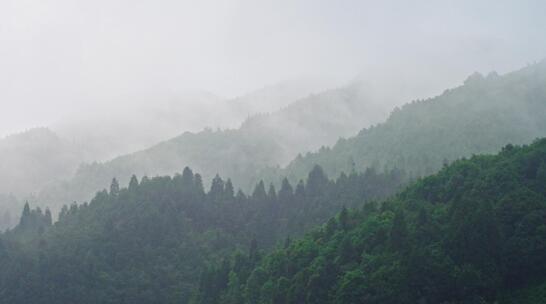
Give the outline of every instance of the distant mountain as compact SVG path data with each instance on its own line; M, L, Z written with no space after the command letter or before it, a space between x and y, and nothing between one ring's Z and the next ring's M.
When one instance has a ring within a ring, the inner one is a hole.
M10 193L18 195L31 193L35 193L47 184L56 181L66 178L72 175L81 159L82 152L70 143L63 140L55 133L49 129L45 128L32 129L18 134L12 135L0 140L0 193Z
M90 113L84 113L79 116L68 117L50 127L60 136L84 148L88 153L83 161L87 162L108 160L117 156L137 151L151 146L186 131L194 131L201 130L206 127L240 124L243 120L234 116L224 99L207 92L193 91L181 93L177 96L145 102L137 102L126 108L121 109L115 108L109 111L103 110L95 110Z
M331 89L332 84L328 81L316 78L303 78L284 81L271 85L266 86L262 88L244 95L228 100L227 103L232 112L236 115L244 115L239 117L243 120L258 113L266 114L274 112L289 105L296 100L302 99L316 93Z
M224 99L204 91L190 91L177 94L175 96L150 102L135 102L133 107L84 113L84 117L67 117L49 128L34 129L0 140L0 229L11 226L4 223L1 209L6 207L10 214L19 215L22 205L12 203L13 194L19 198L18 202L40 200L42 208L49 204L60 205L57 201L70 202L76 199L88 199L93 192L105 185L94 180L106 181L123 172L114 170L103 178L91 176L95 186L82 189L78 188L52 194L50 190L38 198L34 195L44 190L44 186L54 184L47 189L58 188L61 181L71 180L81 163L99 162L144 149L188 131L196 131L210 128L238 126L251 115L280 109L284 105L321 89L325 82L316 80L299 80L279 83L230 100ZM169 166L155 167L144 161L137 171L154 173L173 172L177 169ZM200 134L205 138L215 132L205 131ZM174 163L181 157L175 154L172 158ZM227 136L226 140L237 140Z
M387 112L382 106L367 99L367 92L360 84L356 83L345 87L312 95L297 101L278 111L268 114L261 114L248 118L238 129L218 130L206 130L196 133L186 133L142 151L118 157L108 162L87 164L80 167L73 179L59 186L50 188L41 193L39 200L49 204L88 200L97 189L105 188L113 177L118 178L122 184L126 184L132 174L143 175L155 175L172 174L189 165L203 174L204 180L209 180L217 173L231 178L236 186L247 189L254 185L258 171L267 166L277 166L285 164L302 151L310 151L324 145L333 144L339 137L352 135L363 127L379 122L386 116Z
M446 162L477 153L489 153L497 150L507 143L522 144L546 135L546 60L514 72L501 76L493 72L485 77L477 73L469 77L462 86L448 90L439 96L430 99L414 101L394 110L386 121L360 131L358 135L347 139L341 139L332 147L298 157L284 169L270 169L260 175L269 180L278 181L286 175L293 181L303 177L316 164L321 165L330 176L337 176L341 171L349 172L353 170L361 171L371 166L380 169L398 167L416 176L423 176L435 172Z
M259 89L238 97L230 99L223 98L206 91L197 90L180 92L165 96L159 95L156 100L144 101L136 101L128 107L98 110L88 113L84 113L80 116L68 117L51 127L59 135L82 146L89 152L85 162L102 161L109 160L117 156L130 153L148 148L160 142L177 136L184 132L198 132L206 128L217 129L236 128L247 118L256 114L274 112L295 101L316 92L324 91L328 86L326 81L311 79L301 79L282 82Z
M31 198L47 185L56 183L73 175L83 157L84 151L72 143L64 140L48 128L36 128L0 139L0 231L15 225L22 209L22 202L20 198Z

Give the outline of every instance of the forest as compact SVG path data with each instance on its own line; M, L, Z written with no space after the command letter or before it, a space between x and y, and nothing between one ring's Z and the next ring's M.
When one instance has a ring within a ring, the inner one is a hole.
M173 175L131 177L126 187L115 177L108 188L97 192L91 200L64 205L58 212L26 201L19 218L4 213L6 231L0 235L0 297L7 303L287 303L497 303L532 303L546 299L546 266L541 259L546 253L546 139L540 139L529 145L518 146L511 143L529 142L546 128L543 120L546 72L545 62L502 76L471 76L463 86L449 91L434 99L412 103L392 112L386 122L363 130L355 137L340 141L332 148L324 148L316 153L298 157L286 167L255 172L262 176L251 189L218 174L209 180L188 167ZM12 195L3 198L14 209L24 204ZM221 131L213 142L230 141ZM298 172L308 167L307 163L314 163L303 178ZM507 142L498 155L491 155L502 142ZM454 109L465 112L450 120ZM256 179L247 171L248 181ZM498 99L510 93L513 98ZM278 183L270 181L285 175ZM103 179L108 175L95 170Z
M204 191L202 177L188 168L174 177L132 178L127 188L120 188L118 181L114 179L109 190L100 191L88 204L64 206L60 212L58 221L53 224L50 211L25 205L19 224L0 238L0 296L9 303L176 303L188 301L203 269L212 261L228 258L233 251L246 251L249 246L256 251L269 249L298 237L335 215L341 208L361 205L364 201L382 199L396 192L408 179L400 170L379 173L371 169L363 173L342 174L336 179L329 179L317 165L310 173L306 181L292 185L285 179L278 192L273 185L266 186L260 181L249 195L235 190L231 180L224 180L218 176L213 179L209 191Z
M279 246L271 253L263 254L252 251L234 254L230 260L210 266L202 274L198 293L192 303L544 303L546 299L546 163L546 138L527 146L506 145L498 155L482 155L456 161L434 175L417 181L392 198L381 201L370 201L355 209L343 209L335 216L300 240Z
M184 0L180 1L124 0L1 0L0 5L0 304L546 304L546 38L546 1L444 1Z

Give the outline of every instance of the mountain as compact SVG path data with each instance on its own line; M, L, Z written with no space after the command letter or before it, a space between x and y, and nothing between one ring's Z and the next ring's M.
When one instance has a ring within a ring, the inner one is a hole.
M232 252L239 250L248 251L253 258L257 258L258 248L269 249L289 237L298 237L332 216L344 206L360 206L364 201L380 199L393 194L405 181L403 173L398 171L379 173L372 170L362 174L341 175L337 180L329 180L320 167L315 167L306 181L292 186L286 179L278 192L273 186L267 187L260 181L250 196L241 191L235 192L231 180L222 180L218 175L212 181L210 191L205 193L201 176L186 168L183 172L172 177L143 178L140 182L133 176L127 188L120 188L117 181L113 180L109 191L101 191L88 204L63 206L57 222L53 224L51 211L25 205L18 226L0 236L0 294L2 301L13 304L24 303L44 304L49 303L187 303L198 286L200 273L208 264L230 256Z
M308 96L313 93L322 91L328 88L328 81L316 79L295 79L266 86L262 88L237 97L228 99L203 90L189 90L178 92L158 92L155 100L136 100L132 102L130 107L113 104L108 108L92 108L84 113L76 114L65 118L51 127L57 133L62 137L83 145L92 157L84 160L87 162L109 160L118 156L128 154L148 148L160 142L177 136L184 132L198 132L206 128L217 129L236 128L247 118L256 114L273 112L295 101Z
M56 133L46 128L36 128L0 139L0 231L13 226L23 206L20 197L31 198L46 186L67 178L73 175L85 152L76 145L59 137Z
M62 139L55 133L49 129L45 128L36 128L20 133L11 135L0 140L0 193L10 194L20 196L36 193L48 184L67 178L73 175L81 159L84 152L72 143Z
M152 146L166 139L174 137L185 131L197 131L207 127L224 127L240 125L246 118L257 113L280 108L283 104L292 102L308 95L325 85L325 81L313 80L294 80L272 85L233 99L224 99L204 91L190 91L175 93L171 96L160 95L154 102L135 101L132 107L120 108L113 103L109 109L90 109L82 117L75 114L62 120L48 128L39 128L12 135L5 139L0 139L0 207L5 209L0 216L0 229L13 226L3 219L12 218L21 211L23 201L39 202L42 207L49 205L53 207L63 205L57 201L68 202L90 199L96 190L104 186L118 172L83 190L70 188L65 192L60 185L72 178L81 164L105 161L117 156L135 152ZM164 167L148 171L148 166L143 163L146 172L174 172L183 167L163 169ZM202 132L203 138L208 138L211 132ZM173 162L180 158L175 156ZM228 141L234 138L227 136Z
M39 128L26 131L22 133L12 135L0 140L0 193L11 193L16 194L27 193L31 193L42 187L47 183L56 180L66 178L73 174L79 160L81 152L69 143L65 142L49 129L45 128ZM44 179L45 175L50 178Z
M260 175L268 180L278 181L282 176L287 176L293 181L302 177L316 164L320 164L328 174L335 176L343 171L360 170L370 167L381 168L401 167L415 176L425 176L438 170L446 162L462 157L478 153L490 153L498 150L507 143L522 144L546 135L546 60L505 75L500 76L493 72L485 77L477 73L469 77L462 86L448 90L436 97L412 102L394 110L386 121L360 131L358 135L347 139L340 139L333 147L306 154L297 158L282 170L278 168L266 170Z
M227 103L232 110L231 110L241 121L258 113L273 113L280 109L290 105L294 101L308 97L309 95L328 90L333 85L327 80L316 78L303 78L301 79L294 79L280 82L273 85L269 85L244 95L236 97L227 101Z
M358 82L348 86L312 95L292 103L286 107L270 114L261 114L248 118L238 129L216 130L207 129L197 133L188 132L142 151L118 157L110 161L82 165L71 180L43 191L37 200L43 205L63 204L75 201L84 201L89 199L97 189L105 188L113 177L117 177L121 184L127 184L132 174L152 176L156 175L173 174L185 166L189 166L202 173L204 180L211 180L217 173L230 177L235 185L244 189L250 189L257 181L256 176L261 168L285 164L302 151L311 151L323 145L333 144L340 136L349 136L364 127L380 121L387 113L382 106L367 100L367 93Z
M51 127L59 136L84 147L88 155L83 161L88 162L109 160L117 156L141 150L186 131L196 131L207 127L240 124L242 120L233 114L225 99L205 91L188 91L146 102L142 101L136 101L129 107L120 108L113 104L111 109L91 109L85 113L75 114L65 118Z
M201 277L200 290L193 303L463 303L544 303L546 299L546 158L546 139L541 139L531 145L519 147L508 144L498 155L482 155L456 161L436 174L418 181L394 197L380 203L367 203L361 208L349 211L345 209L321 227L300 240L279 248L270 254L254 256L235 254L232 260L208 268Z

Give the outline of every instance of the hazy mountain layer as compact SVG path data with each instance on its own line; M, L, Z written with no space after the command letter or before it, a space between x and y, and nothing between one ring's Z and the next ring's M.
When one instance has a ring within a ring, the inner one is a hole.
M313 95L295 102L282 110L269 114L260 114L247 119L240 128L227 130L207 130L197 133L186 133L142 151L119 157L107 162L82 165L73 179L56 187L52 187L41 193L39 202L50 206L79 201L87 200L99 189L105 188L113 177L117 177L122 184L127 184L131 175L155 175L172 174L179 171L186 166L190 166L203 174L204 180L209 180L217 173L231 178L236 186L246 189L252 187L259 170L268 166L275 166L285 164L296 156L298 152L314 150L321 146L334 143L339 137L352 135L363 127L376 123L386 116L386 111L379 105L367 100L367 91L357 84Z
M77 189L60 190L56 192L46 191L46 196L34 197L46 187L58 189L61 181L71 180L81 163L108 160L121 154L130 153L156 144L161 141L177 135L184 131L196 131L208 127L221 127L238 126L251 115L279 109L284 105L323 89L326 85L324 81L314 80L292 80L269 86L230 100L223 99L206 92L191 92L181 93L174 97L147 103L135 102L135 107L121 108L114 104L106 111L96 111L87 114L84 118L76 116L66 118L51 127L34 129L18 134L0 140L0 230L15 223L7 218L13 218L20 213L23 200L38 201L42 207L48 204L59 206L64 203L82 199L88 200L97 189L104 187L113 176L129 176L133 171L129 165L126 171L116 169L105 173L104 180L99 176L88 176L93 186L81 189L87 185L76 184ZM170 167L167 161L161 161L157 164L150 164L149 160L137 159L141 164L134 167L136 172L165 173L173 173L184 166ZM205 140L218 141L212 131L205 131L200 134ZM172 151L173 155L154 155L160 158L171 158L174 164L180 157L177 152ZM229 140L240 140L226 133L219 136ZM15 204L13 195L19 198L19 203ZM190 140L184 144L192 144ZM190 159L196 156L190 154Z
M542 62L502 76L492 73L485 77L477 73L468 78L462 86L448 90L439 96L425 100L411 102L394 110L385 122L361 131L357 136L341 140L331 148L326 148L314 153L310 153L296 159L284 170L272 169L260 175L271 180L278 181L280 176L288 176L292 181L302 177L316 164L320 164L328 174L335 176L343 171L362 170L368 167L385 168L399 167L416 176L422 176L437 171L445 162L476 153L489 153L497 150L507 143L523 144L546 135L546 61Z

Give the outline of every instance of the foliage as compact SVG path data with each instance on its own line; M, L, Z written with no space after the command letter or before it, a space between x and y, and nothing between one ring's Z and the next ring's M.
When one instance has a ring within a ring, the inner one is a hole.
M517 147L508 144L497 156L483 155L457 161L443 169L437 174L418 181L394 197L379 204L367 203L363 207L342 212L326 224L285 248L279 248L257 261L246 259L246 264L252 265L251 273L259 272L259 279L240 280L239 290L252 290L251 294L242 292L232 296L244 299L239 303L492 303L504 299L513 299L505 303L543 303L544 287L536 282L546 282L546 181L541 174L546 157L546 139L541 139L529 146ZM241 278L233 259L231 268L223 270ZM197 297L195 303L220 303ZM218 297L222 298L227 291L222 290Z
M545 61L502 76L492 73L486 77L476 74L468 78L462 86L448 90L437 97L414 101L394 110L386 121L360 131L358 135L347 139L340 139L335 146L297 157L284 169L272 168L261 173L260 177L267 180L276 180L278 176L287 176L291 180L297 180L306 174L316 164L320 164L329 175L335 176L342 172L359 171L371 167L381 169L397 167L416 177L428 175L438 171L447 162L475 154L494 153L507 144L529 144L533 139L546 136L546 65Z
M379 174L372 170L362 174L344 175L334 181L327 178L319 166L310 173L307 183L299 182L296 193L288 181L284 181L279 192L271 185L267 192L263 182L258 183L252 195L248 196L241 191L234 194L232 182L215 176L209 192L205 193L201 176L187 168L180 174L170 177L143 178L140 182L133 176L128 188L120 188L117 179L113 180L109 191L100 191L89 204L63 206L58 221L52 226L49 210L44 214L39 208L32 210L26 203L19 226L0 236L0 298L7 303L186 303L190 298L193 290L199 287L206 292L205 302L225 301L239 304L242 295L253 297L256 293L251 284L262 286L264 273L250 267L261 257L261 249L270 249L290 236L299 236L332 216L343 206L359 206L366 200L383 198L394 193L405 180L401 172L395 171ZM226 259L210 276L214 261L221 261L237 250L249 252L236 258L234 272ZM275 289L272 283L263 288L264 293ZM250 287L241 287L242 282L249 283ZM221 297L216 291L227 290Z

